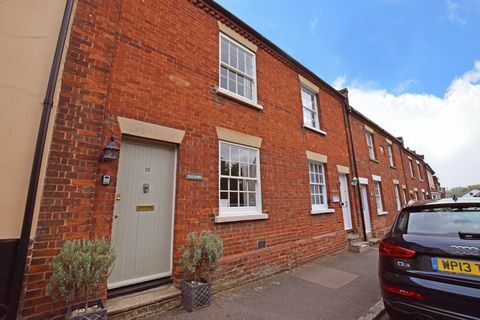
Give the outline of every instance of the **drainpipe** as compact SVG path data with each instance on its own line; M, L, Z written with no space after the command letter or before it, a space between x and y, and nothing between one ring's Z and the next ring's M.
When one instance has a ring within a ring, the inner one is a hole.
M72 12L75 0L67 0L55 51L42 111L30 178L25 208L20 240L16 252L16 264L13 270L7 314L5 320L13 320L16 318L25 268L29 244L39 180L45 143L47 134L49 120L53 103L55 88L58 76L69 25Z
M350 118L351 108L349 104L348 95L348 91L346 91L344 97L345 114L344 119L346 123L346 126L348 130L348 137L350 141L351 157L351 163L353 164L353 168L355 173L355 176L358 180L358 170L356 160L355 151L352 132ZM366 224L364 214L363 206L361 198L360 186L360 182L358 181L355 187L357 190L358 202L362 219L362 229L365 242L367 239Z

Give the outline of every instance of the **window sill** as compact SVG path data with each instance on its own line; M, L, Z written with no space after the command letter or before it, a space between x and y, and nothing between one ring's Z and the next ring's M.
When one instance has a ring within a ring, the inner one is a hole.
M305 125L304 124L304 128L314 131L321 134L322 135L326 135L328 134L324 131L320 129L315 128Z
M376 159L370 159L372 158L368 159L373 162L378 164L380 162Z
M216 93L227 98L233 99L250 107L252 107L259 110L263 110L263 106L256 103L248 99L235 94L231 92L220 87L216 87Z
M215 223L219 223L236 222L243 221L260 220L264 220L268 219L268 214L262 213L258 213L240 214L236 213L238 214L225 215L221 215L215 216Z
M382 216L382 215L386 215L389 213L386 211L380 211L382 212L377 212L377 215Z
M330 213L334 213L335 211L335 209L331 208L327 208L325 209L321 209L311 210L311 215L316 215Z

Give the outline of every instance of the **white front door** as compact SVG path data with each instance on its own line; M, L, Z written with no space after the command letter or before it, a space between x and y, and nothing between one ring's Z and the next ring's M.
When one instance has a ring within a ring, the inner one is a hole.
M371 231L371 223L369 209L367 186L361 183L360 187L362 206L363 210L363 214L365 226L365 230L367 234L372 232Z
M342 207L344 224L345 230L349 230L353 228L352 225L352 221L350 209L349 200L348 183L347 176L344 174L340 174L339 178L340 186L341 205Z
M112 241L117 257L108 280L108 288L111 289L160 278L170 276L172 271L172 248L173 222L176 158L176 146L162 143L151 143L140 140L123 138L121 147L115 203L112 236Z

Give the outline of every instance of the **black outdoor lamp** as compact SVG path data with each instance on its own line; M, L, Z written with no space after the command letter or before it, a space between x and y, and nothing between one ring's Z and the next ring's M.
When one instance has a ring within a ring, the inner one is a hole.
M112 135L111 139L104 148L103 151L103 159L105 162L110 161L114 161L118 159L118 157L120 149L114 139L114 136Z

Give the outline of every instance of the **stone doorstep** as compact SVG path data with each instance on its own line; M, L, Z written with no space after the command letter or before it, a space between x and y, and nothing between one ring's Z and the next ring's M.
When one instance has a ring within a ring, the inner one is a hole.
M370 248L370 244L369 242L359 241L360 242L356 242L349 245L349 251L357 253L362 253L368 251Z
M371 245L375 245L379 243L381 240L381 238L371 238L370 237L369 242Z
M181 305L181 291L170 284L164 286L109 299L107 301L108 319L119 320L136 319L171 309Z

